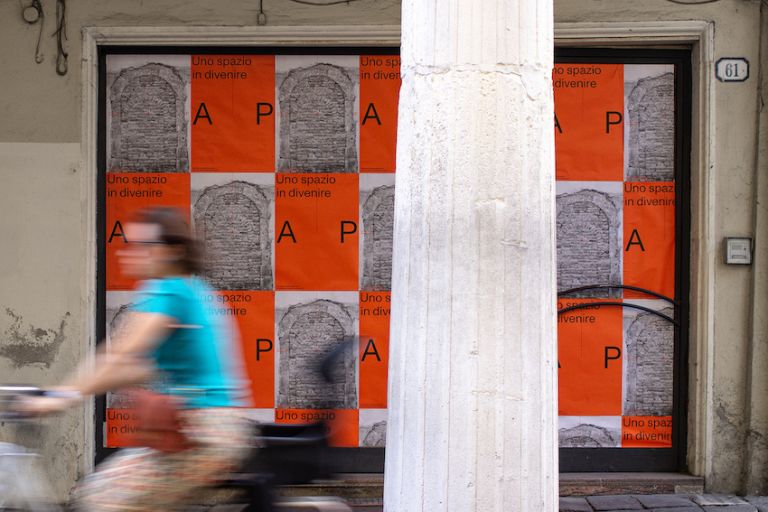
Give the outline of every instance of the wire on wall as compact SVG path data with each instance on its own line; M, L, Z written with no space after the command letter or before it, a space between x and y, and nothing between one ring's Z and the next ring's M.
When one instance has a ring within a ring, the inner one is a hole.
M28 5L24 6L20 0L19 1L21 8L21 16L23 21L30 25L39 24L39 28L35 54L35 62L39 64L44 60L43 54L42 54L40 49L44 23L44 12L40 0L32 0Z
M57 0L56 5L56 30L53 35L57 37L57 48L56 73L61 76L66 75L68 70L68 54L64 47L64 41L67 40L66 25L66 0Z
M259 0L259 11L257 14L257 25L262 26L266 25L267 23L267 17L265 11L264 13L263 4L263 0Z
M328 6L340 4L348 4L359 0L332 0L328 1L316 0L289 0L295 3L313 6Z
M696 5L707 4L717 2L720 0L666 0L669 2L677 4L688 5Z

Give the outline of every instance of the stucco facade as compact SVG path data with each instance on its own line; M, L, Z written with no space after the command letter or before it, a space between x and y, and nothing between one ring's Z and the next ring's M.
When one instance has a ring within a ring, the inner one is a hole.
M760 0L723 0L701 5L683 5L665 0L557 0L554 8L556 45L587 46L603 41L611 45L691 46L694 54L691 243L691 308L688 413L688 467L693 474L704 476L708 490L723 492L768 492L768 347L768 285L768 111L763 105L768 84L768 9ZM0 235L0 373L2 381L51 384L75 369L76 361L93 350L95 326L95 189L93 127L88 117L95 111L94 97L87 94L94 56L86 51L83 28L136 27L135 34L152 33L151 27L173 28L208 27L207 34L245 30L256 33L258 3L165 0L137 3L116 1L76 0L67 5L69 73L61 78L55 74L55 40L46 36L53 28L46 24L42 43L43 63L33 61L38 27L26 25L20 18L18 2L0 3L0 178ZM326 7L311 7L281 0L265 0L267 28L297 26L317 30L316 44L337 42L341 27L380 26L396 30L400 22L399 0L362 0ZM93 411L88 408L68 413L61 421L51 422L43 441L44 453L54 461L49 468L62 496L93 462ZM748 268L723 264L723 239L727 236L749 236L755 239L754 264ZM751 64L750 78L741 84L715 81L713 64L719 57L746 57ZM701 37L677 36L676 28L697 26ZM183 45L200 39L180 35L176 43ZM46 13L54 13L54 1L42 0ZM292 31L304 42L301 28Z

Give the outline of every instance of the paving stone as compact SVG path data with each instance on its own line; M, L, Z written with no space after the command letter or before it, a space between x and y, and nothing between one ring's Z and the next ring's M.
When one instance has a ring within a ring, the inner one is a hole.
M703 494L699 495L696 495L692 498L694 502L702 506L715 505L732 505L747 504L746 501L736 496L730 495L708 494Z
M703 510L701 507L694 505L690 506L678 507L671 507L653 508L648 512L702 512Z
M655 495L635 495L634 497L645 507L650 509L659 508L688 507L692 507L695 505L689 497L685 496L665 494L659 494Z
M559 497L559 512L593 512L593 509L586 500L585 498L581 497Z
M747 496L743 498L748 502L753 505L757 508L758 512L768 512L768 496Z
M603 511L634 510L642 510L643 506L637 499L632 496L622 495L617 495L613 496L593 496L585 498L596 511Z
M702 507L705 512L757 512L757 508L749 503L742 503L744 504L722 505L708 505Z

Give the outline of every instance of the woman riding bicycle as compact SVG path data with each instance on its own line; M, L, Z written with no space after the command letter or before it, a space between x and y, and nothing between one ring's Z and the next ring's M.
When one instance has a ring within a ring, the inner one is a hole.
M208 312L201 298L213 292L195 273L199 271L199 252L188 226L179 211L169 208L156 208L141 212L125 226L126 247L118 255L123 273L141 280L133 305L120 330L111 337L109 351L100 354L93 369L61 387L54 397L42 397L29 400L25 407L32 413L49 413L66 409L85 396L146 384L161 395L135 394L142 401L147 423L179 424L178 438L154 439L158 447L122 450L105 461L79 485L75 495L78 507L87 510L166 510L193 502L207 486L214 485L240 462L247 452L248 423L240 409L248 400L239 350L231 327ZM151 410L174 418L153 418Z

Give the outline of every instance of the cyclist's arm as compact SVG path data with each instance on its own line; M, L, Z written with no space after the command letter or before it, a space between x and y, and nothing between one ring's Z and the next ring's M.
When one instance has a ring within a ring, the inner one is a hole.
M117 339L112 339L108 349L97 356L91 371L84 372L71 382L65 383L64 387L86 395L102 394L109 391L146 382L152 374L153 368L147 356L172 326L175 321L172 317L158 313L130 312Z
M173 327L174 319L163 314L131 312L126 320L125 329L121 329L121 334L117 339L111 340L109 351L101 350L91 367L80 372L79 376L54 389L57 394L40 397L33 397L26 400L22 408L33 414L47 414L65 410L80 401L84 395L104 393L108 391L141 383L147 381L152 375L153 367L147 356L153 347L161 340L168 329Z

